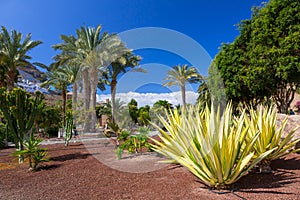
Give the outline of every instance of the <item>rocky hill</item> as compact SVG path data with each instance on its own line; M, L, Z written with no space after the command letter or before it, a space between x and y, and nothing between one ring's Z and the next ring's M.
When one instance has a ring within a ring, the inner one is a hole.
M46 79L45 73L41 71L34 66L32 65L30 65L25 67L21 67L20 66L19 71L20 74L23 79L31 81L44 82Z

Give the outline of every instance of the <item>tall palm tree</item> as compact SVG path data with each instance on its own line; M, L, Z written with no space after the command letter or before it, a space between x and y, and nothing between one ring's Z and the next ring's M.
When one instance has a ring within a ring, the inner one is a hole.
M61 50L61 54L54 57L58 65L69 63L71 65L75 63L80 66L80 73L82 77L82 82L84 94L84 109L88 112L85 125L84 127L84 131L94 131L95 129L96 117L95 113L96 97L96 88L98 84L99 75L101 75L100 71L110 64L114 60L124 53L128 51L125 46L116 35L110 35L105 31L101 36L101 31L102 27L100 25L95 28L85 27L81 27L76 30L77 38L73 36L69 36L61 35L61 39L63 40L63 43L54 45L53 48L57 50Z
M91 103L94 106L95 102L90 103L92 90L90 82L89 71L89 66L86 65L86 59L97 46L100 45L103 40L109 36L106 32L101 35L102 26L100 24L95 28L87 27L83 26L76 30L77 37L71 36L61 35L61 39L63 40L63 43L53 45L54 50L61 50L61 53L55 56L54 58L56 61L56 66L63 64L73 65L75 64L80 66L80 74L82 75L82 79L84 90L84 104L85 110L90 110L90 107L95 113L95 108L91 107ZM91 124L91 115L94 113L89 113L85 122L89 122L85 126L85 131L92 131L96 128ZM92 99L94 102L95 98Z
M56 89L61 91L62 101L62 107L63 121L63 125L65 125L66 106L67 96L67 88L70 84L71 83L70 81L68 72L65 67L61 67L56 69L51 72L49 72L46 74L48 78L48 80L42 83L41 87L46 86L54 86Z
M186 90L185 85L188 83L195 83L199 82L202 78L202 77L198 72L198 71L195 67L184 64L185 65L181 65L173 66L167 73L167 77L163 80L166 80L166 82L162 85L167 86L179 85L181 90L182 99L182 103L185 108L186 104Z
M0 50L1 60L1 65L4 66L3 70L4 70L7 88L8 91L13 91L14 85L18 71L18 68L30 65L29 59L32 59L27 53L34 48L42 43L41 41L31 41L31 34L27 34L25 38L22 43L22 33L15 31L17 30L12 30L10 34L4 26L2 26L0 36L1 34L1 46Z
M134 68L139 65L139 61L141 60L141 57L133 54L132 51L128 51L128 52L124 54L118 58L113 62L111 64L107 69L107 75L106 77L108 78L106 83L110 86L111 93L112 109L112 121L115 122L116 120L116 108L115 110L116 101L115 96L116 98L117 79L120 75L125 73L129 71L129 70L133 72L146 72L144 69L140 68Z
M67 66L63 69L68 78L70 84L72 84L72 109L76 109L77 101L78 91L77 78L80 74L78 73L80 69L80 66L77 64L73 64L75 65L65 65Z

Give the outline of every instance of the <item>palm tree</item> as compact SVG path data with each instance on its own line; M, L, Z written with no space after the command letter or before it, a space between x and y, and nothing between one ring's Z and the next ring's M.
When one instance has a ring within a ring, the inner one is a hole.
M75 65L67 65L63 70L67 76L70 84L72 84L72 109L76 110L78 91L77 87L78 89L77 82L77 78L79 75L80 66L77 64L73 64Z
M61 39L63 40L63 43L54 45L53 48L56 50L61 50L60 54L55 56L54 58L56 61L56 66L67 64L71 65L78 64L80 67L80 74L82 78L82 82L84 94L84 108L88 113L85 122L84 131L94 131L95 129L96 117L95 113L96 99L96 88L98 84L98 81L102 74L101 71L113 61L121 55L128 51L125 46L116 35L110 35L105 31L101 36L101 30L102 28L100 24L97 28L83 27L76 30L77 38L73 36L69 36L61 35Z
M25 38L22 43L22 33L17 32L16 30L12 30L10 34L3 25L0 34L1 35L0 39L1 47L0 45L1 65L4 66L1 70L5 70L1 74L5 74L6 83L8 91L12 91L14 87L15 80L18 73L18 67L24 67L30 65L28 60L32 58L27 54L30 50L42 43L41 41L31 41L31 34L27 34ZM1 80L1 81L3 85L3 80Z
M195 67L184 64L185 65L178 65L173 67L167 72L167 76L164 80L167 82L162 85L167 86L179 85L181 90L182 99L182 103L185 108L186 104L186 91L185 87L186 83L195 83L199 82L202 78L202 77L198 72L198 71Z
M67 88L70 84L70 81L68 72L65 67L60 67L62 68L58 68L52 72L48 72L47 74L48 80L44 82L43 82L41 86L54 86L56 89L61 91L62 101L62 105L63 121L63 125L65 125L66 106L67 96Z
M83 90L85 94L84 103L85 110L90 110L90 107L94 111L96 109L90 106L95 104L95 102L90 103L91 97L91 87L89 75L89 66L86 65L86 59L97 46L100 45L103 40L109 36L106 32L101 35L102 26L98 25L96 28L86 27L83 26L76 30L77 38L71 36L61 35L61 39L63 40L63 43L53 45L54 50L61 50L61 53L55 56L53 60L56 60L56 66L64 64L72 65L76 65L80 66L80 73L82 76L84 90ZM96 128L90 123L91 119L91 112L87 117L86 122L88 122L85 127L85 131L90 131ZM94 102L95 98L92 99Z
M146 72L144 69L140 68L133 68L139 65L139 61L141 60L141 57L133 54L132 51L128 51L128 52L124 54L113 62L111 64L107 69L107 76L106 74L107 80L107 85L109 85L111 90L112 111L112 122L116 122L116 111L115 107L116 102L115 97L116 97L117 79L120 75L125 73L129 71L131 69L130 71L135 72Z

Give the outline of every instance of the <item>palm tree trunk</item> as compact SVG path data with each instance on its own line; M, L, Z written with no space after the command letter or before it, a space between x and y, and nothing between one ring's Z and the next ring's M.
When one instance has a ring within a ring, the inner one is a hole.
M66 95L67 93L65 87L62 91L62 104L63 118L63 126L67 125L65 124L66 122Z
M84 129L84 132L89 132L91 127L91 122L90 124L91 118L91 116L89 111L90 107L91 91L90 81L89 78L89 74L87 69L86 69L82 71L83 82L84 92L84 110L86 114Z
M113 123L117 121L116 117L115 104L116 88L117 82L114 78L111 83L111 99L112 103L111 107L112 115L112 121Z
M77 83L75 83L77 82L73 83L72 90L72 94L73 92L72 97L72 109L75 110L76 110L77 102L78 91L77 90Z
M91 132L95 132L96 130L96 126L95 126L97 122L96 111L96 92L98 80L99 80L97 70L96 68L91 68L90 70L90 74L91 96L91 113L90 111L91 117Z
M72 88L72 94L73 92L72 97L72 110L75 111L76 111L77 107L77 99L78 93L77 88L77 84L78 83L74 82ZM76 128L76 117L74 117L73 120L73 124ZM73 112L73 116L75 113L76 112Z
M6 75L7 87L7 91L10 92L14 89L14 85L16 76L17 74L15 70L12 69L8 71Z
M186 106L186 98L185 85L181 85L180 87L181 87L182 102L184 109Z

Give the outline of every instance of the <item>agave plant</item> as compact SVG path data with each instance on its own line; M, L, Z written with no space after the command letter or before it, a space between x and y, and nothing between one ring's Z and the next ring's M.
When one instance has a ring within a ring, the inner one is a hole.
M213 105L210 110L207 105L201 112L198 107L183 108L180 116L178 109L169 115L167 119L160 117L160 119L167 131L163 130L157 126L161 134L160 137L162 141L154 140L153 149L169 158L164 162L171 163L178 163L185 167L197 177L205 184L214 188L224 188L240 179L244 175L254 166L268 155L272 152L272 149L254 158L253 146L259 136L258 132L247 144L245 139L248 133L248 127L244 127L245 113L245 109L239 117L234 117L232 113L232 107L230 103L221 114L220 109L214 110Z
M274 151L264 158L259 164L260 172L267 173L272 172L270 166L271 161L286 155L300 150L293 149L300 139L293 139L294 134L298 127L297 127L285 135L284 136L284 131L287 121L286 117L279 127L276 127L277 114L277 110L275 106L265 107L261 106L257 109L250 108L249 111L250 117L246 116L245 119L246 125L249 126L249 133L246 140L251 140L251 138L259 132L259 136L254 145L255 153L254 158L257 157L271 149L274 149Z

